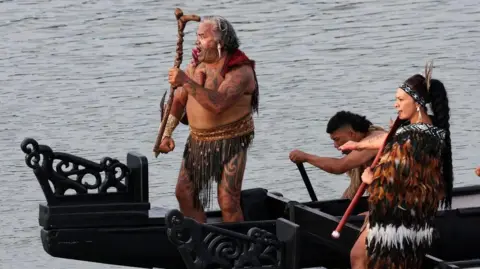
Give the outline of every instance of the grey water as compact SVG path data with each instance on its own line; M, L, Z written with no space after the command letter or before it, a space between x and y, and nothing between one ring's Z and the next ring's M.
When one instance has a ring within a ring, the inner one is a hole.
M348 110L366 115L372 122L387 127L390 118L396 117L393 107L395 87L409 76L422 71L426 61L433 58L435 66L433 76L443 81L448 88L451 108L451 126L456 186L479 184L479 178L474 175L474 167L480 164L480 129L478 77L480 66L480 6L474 1L425 0L421 1L316 1L310 0L236 1L226 0L194 1L108 0L58 1L0 0L0 150L1 175L0 192L0 269L37 268L127 268L123 267L54 258L44 252L39 237L38 204L46 200L32 172L26 165L19 145L25 137L31 137L55 150L71 153L96 161L107 155L124 161L128 151L136 151L149 157L150 197L153 206L177 207L174 191L182 151L188 131L185 125L175 130L176 148L174 152L155 159L151 152L159 122L158 101L168 88L167 71L174 63L177 26L173 12L176 7L201 16L212 14L222 15L231 20L242 42L241 48L256 62L260 88L260 113L255 117L256 137L248 158L244 188L263 187L282 193L291 199L307 202L309 198L298 171L288 158L289 151L296 148L320 155L340 157L325 131L327 121L338 110ZM348 183L347 175L331 175L307 165L308 174L320 199L338 198ZM184 67L189 60L197 24L192 22L186 27Z

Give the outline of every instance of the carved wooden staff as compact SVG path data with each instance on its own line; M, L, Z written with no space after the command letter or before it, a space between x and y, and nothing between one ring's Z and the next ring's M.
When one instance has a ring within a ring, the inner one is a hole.
M195 21L200 22L201 18L196 15L184 15L182 10L179 8L175 8L175 15L177 20L178 30L178 37L176 51L176 56L174 64L174 67L179 68L182 62L183 58L183 45L184 29L188 21ZM174 96L174 92L176 87L171 86L170 91L169 98L166 110L164 116L163 114L161 125L159 129L153 150L156 158L159 154L160 153L159 149L165 129L167 120L169 116L173 101Z
M331 236L336 239L340 238L340 233L348 218L351 214L354 208L358 202L360 198L364 193L366 188L366 184L362 182L357 191L354 197L351 201L348 207L339 223L334 231L332 232ZM371 170L376 166L384 149L386 142L391 135L395 132L399 125L401 120L397 116L397 118L391 128L381 147L378 151L376 156L373 162L370 166Z

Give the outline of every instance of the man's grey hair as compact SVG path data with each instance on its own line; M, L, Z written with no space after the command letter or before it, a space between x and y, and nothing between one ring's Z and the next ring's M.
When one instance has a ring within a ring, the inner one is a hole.
M224 45L224 49L229 53L233 53L240 46L240 42L234 29L232 25L228 20L221 16L212 15L208 16L202 16L202 22L206 22L211 23L214 27L214 31L216 34L216 41L223 41Z

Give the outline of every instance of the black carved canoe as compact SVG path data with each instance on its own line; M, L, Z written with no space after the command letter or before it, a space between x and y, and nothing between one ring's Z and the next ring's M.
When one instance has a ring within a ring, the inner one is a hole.
M208 224L201 224L183 216L179 211L165 208L151 208L148 193L148 162L145 156L132 152L127 154L126 163L107 157L97 163L68 153L55 152L48 146L39 144L34 139L26 138L21 145L27 166L32 169L45 195L46 202L39 205L39 224L41 228L41 239L45 251L54 257L143 268L233 268L246 268L251 264L257 268L305 268L322 266L328 268L349 268L349 252L355 241L364 217L355 215L368 210L365 197L360 202L338 240L332 239L330 235L348 206L350 200L342 199L299 203L259 188L242 191L242 207L246 221L238 223L222 223L220 211L207 212ZM473 260L456 264L474 264L479 257L480 241L480 185L454 189L454 210L440 211L435 221L441 236L435 241L435 247L429 257L438 268L449 268L444 261ZM88 184L83 181L85 175L95 176L96 182ZM75 194L68 195L71 190Z

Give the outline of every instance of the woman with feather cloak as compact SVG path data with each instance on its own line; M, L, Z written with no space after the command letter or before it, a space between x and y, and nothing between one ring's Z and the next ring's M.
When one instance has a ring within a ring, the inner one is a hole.
M432 67L431 63L426 63L425 76L418 74L411 76L396 91L395 107L398 112L398 119L392 127L392 131L387 135L383 134L366 141L356 142L350 141L341 146L340 150L380 149L386 139L385 147L378 163L373 169L367 168L362 175L362 181L368 185L369 200L369 212L368 225L364 236L359 239L365 238L367 253L366 263L359 268L382 269L423 269L425 256L431 246L434 235L434 219L440 205L451 209L453 180L448 97L443 83L436 79L431 79ZM428 114L427 104L430 104L433 115Z

